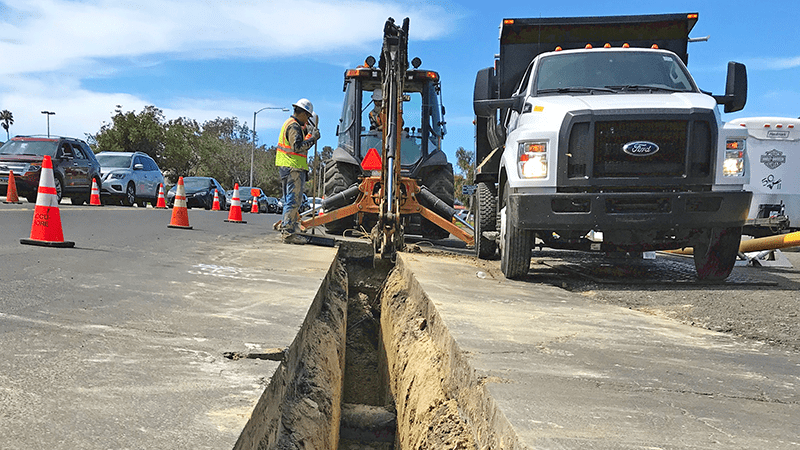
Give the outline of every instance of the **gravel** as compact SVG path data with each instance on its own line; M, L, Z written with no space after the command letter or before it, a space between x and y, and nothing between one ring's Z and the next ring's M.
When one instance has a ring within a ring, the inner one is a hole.
M800 351L800 252L784 251L783 255L794 266L790 268L736 266L730 277L723 284L709 284L696 281L692 258L659 253L655 260L624 258L613 259L600 255L575 252L534 252L530 279L550 283L585 296L596 302L612 304L679 321L687 324Z

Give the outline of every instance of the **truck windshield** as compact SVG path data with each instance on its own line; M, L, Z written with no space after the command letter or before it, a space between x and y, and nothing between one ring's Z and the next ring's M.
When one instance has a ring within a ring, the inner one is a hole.
M648 51L613 51L600 49L590 52L558 53L542 57L537 68L535 86L537 95L572 93L582 95L603 92L695 92L696 88L687 72L676 56L669 53Z

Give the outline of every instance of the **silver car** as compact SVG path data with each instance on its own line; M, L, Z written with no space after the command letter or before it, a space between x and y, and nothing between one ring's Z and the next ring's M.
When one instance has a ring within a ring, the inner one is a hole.
M131 206L135 203L142 208L149 201L154 207L157 201L159 184L164 184L164 176L154 160L146 154L141 152L100 152L95 156L100 163L102 184L100 188L100 194L104 199L103 203L120 202L124 205Z

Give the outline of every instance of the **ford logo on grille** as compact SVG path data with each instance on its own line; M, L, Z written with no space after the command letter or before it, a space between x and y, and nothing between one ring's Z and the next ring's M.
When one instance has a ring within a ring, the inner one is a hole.
M623 152L629 155L636 156L649 156L654 154L659 151L659 146L654 143L646 141L633 141L625 144L622 148Z

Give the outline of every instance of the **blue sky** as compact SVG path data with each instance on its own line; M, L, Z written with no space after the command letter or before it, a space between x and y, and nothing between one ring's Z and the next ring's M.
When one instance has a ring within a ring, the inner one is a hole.
M472 94L476 71L493 64L493 55L498 52L498 26L504 17L552 17L699 12L699 19L691 37L711 36L708 42L690 43L689 68L702 90L723 93L727 61L734 60L748 65L749 93L746 109L724 119L758 116L800 117L800 51L795 44L800 13L798 0L766 2L738 1L604 2L577 0L567 2L430 0L426 1L316 0L276 1L204 0L145 0L134 2L111 0L0 0L0 109L10 110L14 116L11 134L46 134L45 110L57 112L50 119L50 133L83 138L98 131L120 104L123 111L141 111L146 104L163 109L167 120L185 116L202 122L219 117L235 117L252 127L253 112L264 107L288 107L302 96L311 99L320 118L323 145L336 146L335 130L341 108L344 69L360 64L366 56L379 54L385 18L410 18L409 56L422 58L424 68L440 72L448 131L443 147L453 161L456 148L473 149ZM269 109L257 114L259 144L272 144L287 113Z

